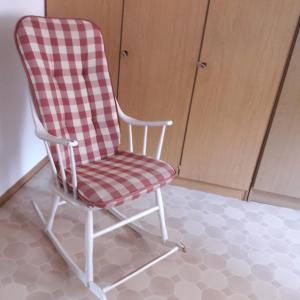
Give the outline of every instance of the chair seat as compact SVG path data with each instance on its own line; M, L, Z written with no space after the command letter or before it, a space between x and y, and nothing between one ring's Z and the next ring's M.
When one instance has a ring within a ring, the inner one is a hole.
M82 201L87 202L89 205L104 208L120 205L127 201L133 200L144 194L148 193L170 182L175 174L175 170L171 166L164 162L150 157L123 151L119 151L114 155L101 160L88 163L76 167L77 173L77 183L78 187L77 192L78 198ZM71 170L66 168L67 183L70 190L72 190Z

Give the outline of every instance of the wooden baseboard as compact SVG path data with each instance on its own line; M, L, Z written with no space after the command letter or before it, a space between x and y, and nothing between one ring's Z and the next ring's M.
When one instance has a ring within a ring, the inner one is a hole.
M268 204L285 207L296 209L300 209L300 199L298 198L285 195L282 195L264 191L253 189L251 189L248 199L250 200L248 201L253 201Z
M193 189L200 190L205 192L219 194L227 197L231 197L243 200L245 200L246 195L246 191L216 185L197 181L183 178L179 177L176 177L172 182L172 184L181 186Z
M2 205L8 200L25 184L40 170L48 163L48 157L45 157L35 166L27 173L20 179L11 187L1 196L0 197L0 206Z

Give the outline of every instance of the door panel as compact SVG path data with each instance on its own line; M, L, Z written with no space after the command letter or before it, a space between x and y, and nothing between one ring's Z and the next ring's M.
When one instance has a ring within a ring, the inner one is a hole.
M81 0L47 0L47 16L51 17L72 18L81 18L90 20L99 26L103 35L110 74L115 93L117 89L119 62L119 55L121 34L122 12L123 0L87 0L89 1Z
M182 149L183 140L196 70L196 62L198 58L204 21L207 7L207 0L150 0L125 0L124 5L124 11L122 41L122 50L128 50L128 56L121 56L119 88L118 93L120 104L126 113L139 119L151 120L170 119L174 121L174 125L166 132L166 140L162 158L175 166L178 166ZM150 154L154 154L155 145L159 135L158 131L149 128L149 145ZM142 138L142 130L134 129L134 141L139 145L135 150L141 152ZM127 147L126 138L128 130L122 127L122 147Z
M299 0L225 0L211 0L201 58L208 66L204 69L199 69L197 76L184 148L180 176L208 183L244 190L249 188L275 97L282 74L298 19L300 4Z
M285 80L276 111L270 132L259 168L256 180L253 189L300 198L300 139L299 135L300 121L300 37L298 36Z

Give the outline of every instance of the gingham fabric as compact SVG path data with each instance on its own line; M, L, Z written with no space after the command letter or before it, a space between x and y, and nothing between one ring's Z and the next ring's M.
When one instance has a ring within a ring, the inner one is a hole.
M29 16L21 19L17 24L15 33L16 41L31 87L34 104L42 123L49 133L56 136L77 140L79 144L75 149L75 160L77 164L81 164L100 159L115 154L119 144L119 127L115 103L104 50L103 39L100 31L93 23L83 20L47 18L35 16ZM65 165L69 164L68 150L64 148L63 157ZM56 149L52 145L51 149L55 162L57 162Z
M80 20L46 18L34 16L29 16L21 19L17 24L15 34L17 46L30 84L35 108L43 125L51 135L78 140L79 146L74 148L78 184L77 191L78 198L92 206L97 206L103 208L122 204L126 201L133 200L170 182L175 173L174 169L166 163L144 156L131 153L118 151L119 141L119 128L116 107L107 66L102 36L98 28L88 21ZM61 149L67 177L68 190L73 191L68 149ZM58 169L57 155L55 146L50 147L51 152Z
M172 178L175 174L175 170L170 166L164 162L149 157L127 152L121 151L116 154L99 161L92 162L84 165L77 166L78 196L81 200L86 201L89 205L104 208L119 205L127 201L133 200L144 194L152 191L170 182ZM72 179L70 169L66 169L67 181L70 190L72 190Z

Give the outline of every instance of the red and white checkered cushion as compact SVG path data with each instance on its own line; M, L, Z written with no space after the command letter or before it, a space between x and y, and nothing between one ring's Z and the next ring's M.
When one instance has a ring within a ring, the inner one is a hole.
M107 157L116 153L119 143L119 129L117 113L104 48L101 32L95 25L88 21L82 20L47 18L35 16L28 16L21 19L17 24L15 34L17 46L23 62L31 88L34 104L42 123L50 134L60 137L77 140L80 145L74 149L76 164L82 164ZM69 161L68 150L64 149L63 156L64 162L68 167ZM56 162L57 160L55 147L50 148Z
M77 140L80 146L74 148L78 185L77 190L78 198L92 206L104 208L121 204L127 201L135 199L168 183L175 174L175 170L167 164L149 157L126 152L118 152L119 140L119 127L116 107L106 61L102 36L98 28L87 20L60 19L29 16L21 19L17 24L15 35L17 45L30 85L35 108L43 125L51 135ZM68 150L65 146L62 155L63 161L66 168L68 190L72 190L72 183ZM58 168L56 149L54 145L50 147L55 162Z
M114 155L101 160L82 165L77 166L78 192L78 198L88 203L89 205L104 208L119 205L127 201L133 200L144 194L152 191L170 182L172 178L175 174L175 170L165 162L149 157L127 152L121 151ZM68 188L72 189L71 171L66 169Z

